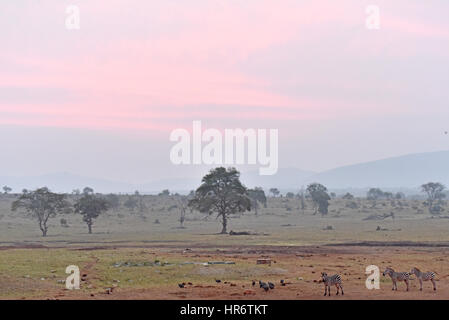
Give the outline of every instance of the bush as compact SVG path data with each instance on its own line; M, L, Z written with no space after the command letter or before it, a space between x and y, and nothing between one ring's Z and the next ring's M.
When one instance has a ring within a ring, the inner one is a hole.
M355 201L352 201L347 203L346 204L345 206L348 208L353 209L358 209L359 206L358 205Z
M63 218L60 219L60 224L61 226L66 228L69 227L67 220Z

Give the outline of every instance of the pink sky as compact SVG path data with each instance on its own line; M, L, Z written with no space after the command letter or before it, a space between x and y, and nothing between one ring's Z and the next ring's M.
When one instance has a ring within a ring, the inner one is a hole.
M191 120L202 120L206 126L231 127L268 127L284 129L284 137L294 138L297 129L316 135L319 142L325 138L322 128L337 128L342 122L347 127L373 117L418 117L431 112L439 117L449 115L447 88L443 84L448 82L449 22L445 13L449 12L449 3L442 1L362 1L356 0L328 1L267 1L263 0L237 1L214 0L164 1L110 0L71 1L80 8L81 30L69 31L65 29L66 3L49 0L43 1L19 0L0 3L0 38L2 45L0 56L0 124L15 127L43 127L105 130L121 134L139 131L154 137L165 134L178 127L191 127ZM365 28L365 6L376 3L380 8L381 30L371 31Z
M74 99L68 98L54 102L40 101L41 95L23 104L20 97L0 100L0 123L70 127L168 129L179 123L170 123L169 118L207 119L211 118L232 119L237 106L253 106L254 112L243 112L243 118L275 118L281 120L306 119L334 113L353 113L360 109L360 101L328 95L324 90L329 85L364 91L372 85L391 90L387 83L377 82L368 73L362 83L359 78L345 75L325 74L305 72L303 77L299 66L292 80L289 74L280 81L265 73L252 72L245 67L261 57L270 63L270 53L299 47L304 52L317 50L316 64L323 60L340 59L347 63L352 57L366 64L379 58L400 58L418 54L430 56L441 54L441 47L420 48L416 46L417 41L432 38L440 42L449 40L447 23L418 16L422 6L408 8L402 0L392 5L384 1L379 6L381 10L381 30L372 32L365 29L365 3L358 1L304 1L219 1L195 1L191 3L124 1L110 1L106 7L102 1L79 2L81 27L80 31L67 31L64 25L65 5L54 1L45 1L42 6L26 1L16 5L2 4L9 16L6 22L9 27L0 31L6 39L6 49L2 53L2 63L10 66L0 75L0 86L6 90L11 87L37 92L45 88L66 90ZM300 86L304 83L324 84L322 94L314 93L295 94L279 91L278 86ZM402 109L408 107L392 101L383 101L374 108L368 101L364 113ZM208 106L207 110L191 111L192 106ZM349 63L346 67L350 74L353 68ZM298 112L292 115L292 108Z

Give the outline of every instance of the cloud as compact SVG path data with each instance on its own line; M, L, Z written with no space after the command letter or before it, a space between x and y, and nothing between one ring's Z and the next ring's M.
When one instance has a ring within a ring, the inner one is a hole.
M101 1L79 2L81 17L81 30L72 33L64 29L65 4L48 1L37 4L32 1L24 1L17 5L1 3L1 34L5 50L0 54L0 123L30 125L153 130L164 130L199 118L215 120L220 119L227 123L244 118L250 127L262 120L280 122L295 129L297 120L320 120L367 115L378 112L388 114L407 111L416 100L406 97L419 95L419 88L434 79L437 84L448 78L436 70L442 65L434 60L447 64L447 57L442 56L447 40L448 23L440 19L436 8L428 9L423 4L407 7L405 1L390 2L380 1L382 30L371 33L365 29L365 5L358 1L272 1L188 1L136 1L112 0L106 5ZM448 97L435 88L429 95L432 100L447 101Z

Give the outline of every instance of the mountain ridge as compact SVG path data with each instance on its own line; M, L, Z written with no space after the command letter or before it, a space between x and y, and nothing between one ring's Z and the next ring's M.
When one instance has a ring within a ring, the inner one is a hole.
M250 188L257 186L267 189L275 187L281 190L297 190L311 182L319 182L331 189L365 189L371 187L376 187L392 189L417 189L421 185L430 181L437 181L449 186L449 150L410 154L343 166L317 173L296 168L280 168L277 174L272 176L260 176L257 170L241 172L241 181ZM13 188L13 192L19 192L23 189L33 189L44 186L58 192L70 192L75 189L81 189L88 186L102 193L131 193L137 190L143 193L155 193L165 189L175 192L187 192L197 187L201 181L201 177L193 178L183 178L161 179L140 184L136 184L99 178L89 177L63 172L33 176L23 176L19 177L5 176L0 176L0 186L8 185Z

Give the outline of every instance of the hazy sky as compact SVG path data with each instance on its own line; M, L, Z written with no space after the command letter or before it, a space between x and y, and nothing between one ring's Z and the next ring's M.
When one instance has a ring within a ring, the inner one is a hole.
M279 1L249 0L167 0L163 1L119 0L73 0L69 2L56 0L16 0L0 2L0 164L0 175L29 175L63 171L130 182L142 182L179 175L187 177L200 169L193 167L174 168L169 159L169 133L176 128L191 128L193 120L201 120L204 127L223 128L279 128L279 166L318 170L409 153L449 149L449 120L449 2L445 0L375 0ZM380 30L370 30L365 27L366 7L370 3L380 8ZM67 4L77 5L80 10L80 30L66 30Z

